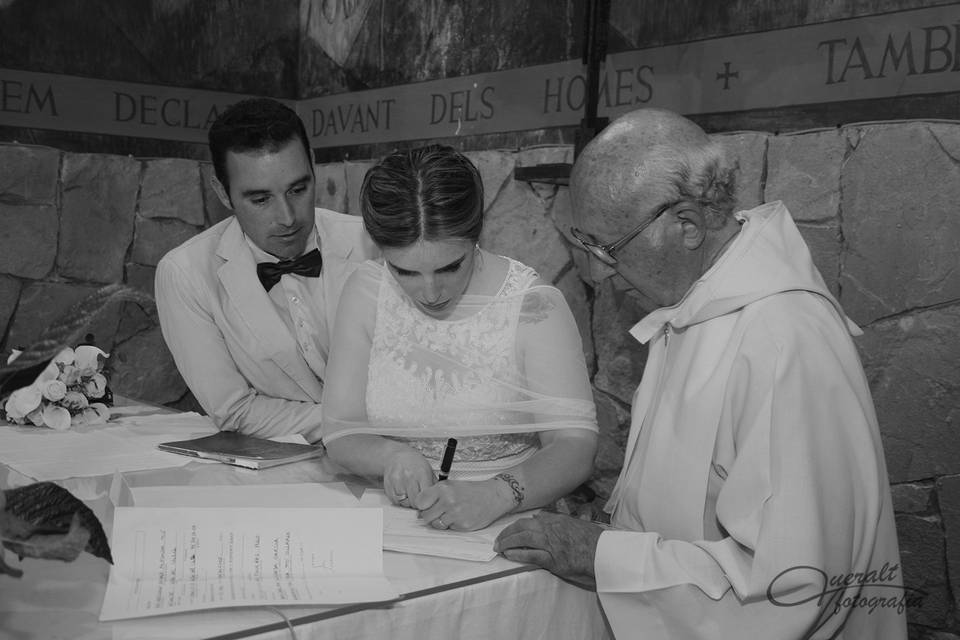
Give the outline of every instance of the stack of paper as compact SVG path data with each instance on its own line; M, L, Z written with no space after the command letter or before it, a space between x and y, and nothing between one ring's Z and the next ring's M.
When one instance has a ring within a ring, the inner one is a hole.
M100 620L115 620L229 606L319 604L389 601L400 596L383 574L383 550L479 561L494 559L493 544L499 532L511 522L532 512L510 516L478 532L436 531L418 517L417 511L390 504L382 491L367 490L359 501L344 483L319 483L192 486L130 486L116 473L111 493L117 504L111 541L114 558Z
M230 606L314 604L335 604L389 601L399 596L383 574L381 546L382 512L377 509L339 508L271 508L267 518L262 508L154 507L119 507L115 510L112 543L114 559L100 616L103 621Z

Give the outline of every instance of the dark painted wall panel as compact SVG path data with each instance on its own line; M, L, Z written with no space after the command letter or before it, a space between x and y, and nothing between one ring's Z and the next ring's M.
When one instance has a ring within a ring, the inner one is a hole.
M297 93L298 0L246 0L242 2L227 0L0 0L0 67L126 81L295 98Z
M175 0L0 0L0 67L290 98L305 98L556 62L580 57L586 0ZM949 0L612 0L608 44L612 52L809 24L907 9L955 4ZM788 131L877 119L957 118L957 93L695 116L710 131L745 129ZM87 134L70 134L5 127L0 119L0 139L45 144L71 150L162 156L203 157L203 146ZM520 147L540 141L571 141L573 128L457 138L457 146L474 149L503 144L505 136ZM323 150L324 159L369 157L381 153L381 145Z
M951 4L949 0L668 0L611 0L611 25L631 48L641 48L723 36L799 26L903 10Z

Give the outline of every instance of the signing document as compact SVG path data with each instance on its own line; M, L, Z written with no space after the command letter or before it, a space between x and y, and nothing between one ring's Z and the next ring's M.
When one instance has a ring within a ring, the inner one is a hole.
M390 551L485 562L493 559L498 555L493 549L494 542L501 531L517 519L530 516L540 511L534 510L504 516L484 529L466 532L450 530L437 530L421 519L416 510L392 504L382 490L366 489L359 503L365 507L381 507L384 519L383 548Z
M100 617L103 621L229 606L338 604L389 601L399 596L384 576L382 562L382 511L378 509L348 508L300 508L118 507L115 511L111 544L115 563L111 570Z

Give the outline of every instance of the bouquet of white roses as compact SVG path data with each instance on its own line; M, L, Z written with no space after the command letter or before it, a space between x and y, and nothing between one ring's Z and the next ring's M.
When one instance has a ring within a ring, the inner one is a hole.
M106 421L110 414L108 406L112 399L104 369L104 362L109 355L93 345L80 345L76 349L65 348L58 353L41 373L33 384L13 391L4 404L1 417L15 424L43 426L62 431L81 424L98 424ZM15 351L8 363L9 365L20 354Z

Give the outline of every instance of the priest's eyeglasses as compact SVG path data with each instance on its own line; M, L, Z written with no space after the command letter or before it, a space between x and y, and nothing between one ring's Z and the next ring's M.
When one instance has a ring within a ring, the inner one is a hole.
M570 231L573 236L582 246L599 260L610 267L616 265L618 261L614 254L625 246L667 211L677 204L677 202L669 202L663 206L650 218L621 238L609 244L601 244L590 234L582 231L575 227L571 227Z

